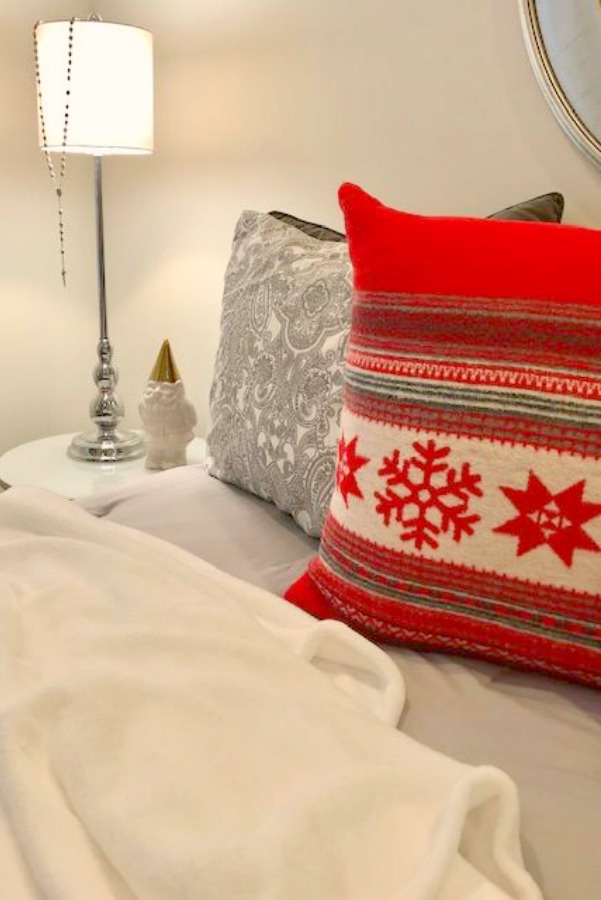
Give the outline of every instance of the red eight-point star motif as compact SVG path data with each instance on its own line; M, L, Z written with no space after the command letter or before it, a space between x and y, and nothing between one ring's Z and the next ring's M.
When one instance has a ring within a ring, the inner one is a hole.
M495 532L511 535L518 538L517 556L521 556L546 543L563 562L566 566L571 567L575 550L579 549L600 552L601 548L580 526L601 514L601 504L584 501L583 496L585 485L584 479L553 495L540 479L531 471L526 490L507 487L500 488L520 514L496 528Z
M363 499L363 495L359 487L356 477L356 472L370 461L367 457L360 456L356 452L358 438L354 437L347 445L342 434L338 443L338 462L336 474L336 484L348 509L348 496L351 495Z

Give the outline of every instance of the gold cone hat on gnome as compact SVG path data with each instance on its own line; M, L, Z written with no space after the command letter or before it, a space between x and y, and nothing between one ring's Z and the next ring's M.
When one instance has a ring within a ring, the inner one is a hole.
M182 380L173 356L170 345L169 340L164 340L149 377L150 381L173 383Z
M168 340L164 340L154 365L138 410L144 425L147 448L146 467L152 469L166 469L186 464L186 446L194 437L193 428L196 424L197 419L194 407L185 396L185 389Z

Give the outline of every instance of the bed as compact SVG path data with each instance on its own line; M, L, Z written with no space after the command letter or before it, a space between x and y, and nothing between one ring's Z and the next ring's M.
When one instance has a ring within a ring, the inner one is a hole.
M508 773L517 784L522 808L522 845L526 865L549 900L596 900L601 889L601 861L596 850L601 821L601 704L597 691L490 663L387 647L388 654L403 675L407 697L399 727L420 742L470 764L493 764ZM272 504L210 477L199 465L166 473L139 487L87 502L87 508L95 514L175 543L241 579L280 595L305 567L317 544Z
M83 897L92 900L243 900L365 900L596 900L601 894L601 695L599 598L601 545L598 288L565 275L570 254L589 272L601 248L595 233L559 228L564 199L554 192L502 211L489 222L399 215L351 185L342 193L351 247L343 234L283 213L243 213L237 226L226 276L205 460L75 504L38 488L14 487L0 497L0 865L10 900ZM534 321L546 340L532 341Z

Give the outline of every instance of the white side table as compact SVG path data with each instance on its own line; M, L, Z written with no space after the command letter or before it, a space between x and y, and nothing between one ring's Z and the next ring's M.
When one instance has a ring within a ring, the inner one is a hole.
M145 468L145 457L135 460L112 463L101 463L75 460L67 455L67 448L74 434L62 434L33 441L13 448L0 457L0 489L14 486L31 485L50 489L70 499L78 500L96 493L119 488L137 481L155 476L157 472ZM187 446L188 464L199 464L204 462L206 445L204 439L196 438Z

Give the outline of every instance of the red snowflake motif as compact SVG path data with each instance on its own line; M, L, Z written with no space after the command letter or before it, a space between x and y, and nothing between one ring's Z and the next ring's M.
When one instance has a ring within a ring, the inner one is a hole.
M363 499L363 495L359 487L356 477L356 472L370 461L367 457L357 455L356 451L358 438L354 437L349 443L345 443L344 435L342 433L338 445L338 461L336 473L336 481L337 487L341 494L345 504L348 509L348 496L351 495Z
M601 514L601 504L583 501L585 483L584 479L553 495L544 484L534 473L530 472L526 490L500 486L501 490L519 512L517 516L494 529L498 533L508 534L518 538L517 556L521 556L542 545L548 545L567 567L571 567L575 550L580 549L599 552L601 548L580 526Z
M473 525L480 520L480 515L467 513L471 496L481 497L480 476L471 472L469 463L463 463L460 473L446 461L450 451L449 447L437 447L435 441L429 440L425 446L417 442L413 443L414 455L400 463L400 452L396 449L391 457L384 457L382 467L377 473L386 479L387 487L384 494L375 491L375 497L379 501L375 511L383 517L384 523L388 528L392 519L402 524L401 541L413 541L419 551L426 544L433 548L438 548L437 535L451 533L454 542L459 542L464 535L473 535ZM401 494L393 489L398 486L403 487Z

